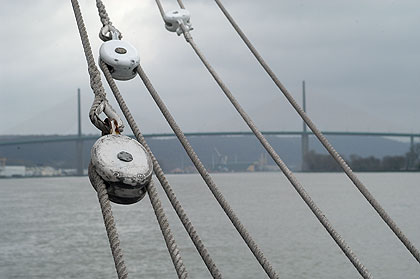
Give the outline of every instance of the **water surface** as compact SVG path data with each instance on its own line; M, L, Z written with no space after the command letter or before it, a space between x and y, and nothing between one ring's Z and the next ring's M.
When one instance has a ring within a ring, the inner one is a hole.
M0 278L117 278L96 195L87 177L69 178L0 179ZM282 278L360 278L357 272L296 192L281 173L247 173L243 174L213 174L213 178L241 220ZM356 189L343 174L333 173L317 174L304 173L296 174L298 178L332 223L375 278L420 278L420 266ZM268 278L265 274L198 175L173 175L167 177L210 253L225 278ZM112 205L130 278L177 278L148 198L137 204L129 206ZM416 247L420 248L420 173L364 173L359 176ZM191 278L211 278L182 226L170 206L164 193L160 190L160 195L185 264Z

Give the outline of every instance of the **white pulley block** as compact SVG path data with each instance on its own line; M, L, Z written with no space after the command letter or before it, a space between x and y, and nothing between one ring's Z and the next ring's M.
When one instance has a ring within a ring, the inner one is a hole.
M184 9L179 9L167 12L166 12L164 16L165 26L166 29L171 32L176 32L179 36L183 31L180 26L182 23L187 31L193 30L192 23L191 25L190 18L190 14L188 10Z
M108 67L110 71L113 78L119 80L130 80L136 76L136 70L140 63L140 58L137 51L135 47L125 41L119 40L110 40L103 43L100 48L99 52L100 58Z
M91 163L96 171L107 184L107 189L110 200L116 203L123 204L132 204L142 199L146 192L146 186L150 183L153 169L152 162L150 156L144 147L135 140L127 136L111 134L103 136L96 141L91 150Z

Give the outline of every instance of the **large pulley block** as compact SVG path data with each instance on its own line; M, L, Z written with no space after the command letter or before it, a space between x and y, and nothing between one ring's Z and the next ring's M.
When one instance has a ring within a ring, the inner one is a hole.
M149 184L151 180L153 168L151 159L149 154L143 146L135 140L127 136L110 134L103 136L96 141L91 150L91 162L94 169L105 182L110 201L120 204L130 204L135 203L143 198L146 193L146 188Z

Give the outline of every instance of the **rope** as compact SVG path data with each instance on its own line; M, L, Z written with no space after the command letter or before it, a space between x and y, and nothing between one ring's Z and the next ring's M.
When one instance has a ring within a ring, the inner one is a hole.
M103 26L99 33L99 36L101 40L106 41L113 39L113 33L116 34L119 39L122 39L122 35L120 31L113 26L108 15L106 11L105 6L101 0L96 0L96 4L98 11L99 16Z
M227 97L252 131L270 155L286 176L290 182L302 198L331 236L339 246L355 267L364 278L372 278L372 276L348 246L343 239L333 227L329 221L295 177L293 173L282 160L256 126L240 105L212 67L203 55L191 37L185 37L213 77Z
M88 71L90 78L90 85L92 89L95 96L93 103L89 112L89 116L91 121L97 128L103 132L107 132L108 128L102 120L98 117L97 110L99 106L103 103L107 102L106 96L101 80L100 73L96 66L86 29L80 9L79 4L77 0L71 0L72 5L78 28L84 51L86 59L88 66Z
M99 72L96 66L93 56L85 26L83 20L79 5L77 0L71 0L87 62L90 77L91 85L95 95L95 99L90 111L91 120L93 124L106 133L109 128L99 119L97 111L98 107L105 102L111 108L106 99ZM98 195L100 198L101 207L104 215L104 220L108 235L114 259L115 264L119 278L127 278L125 265L122 259L122 255L119 246L118 238L113 220L108 196L104 184L92 174L95 179L91 183L95 185L99 182ZM188 276L179 253L179 251L169 228L168 222L161 205L156 191L152 183L147 190L159 224L161 228L164 238L179 278L187 278ZM97 4L102 23L111 25L102 2L98 0Z
M94 101L91 107L89 114L91 120L94 125L103 132L107 132L108 128L102 120L98 117L97 108L108 102L107 101L100 77L100 74L96 66L81 12L80 7L77 0L71 0L72 5L82 43L85 55L88 65L88 70L90 78L90 84L95 96ZM118 235L116 229L111 207L105 185L101 178L97 174L90 164L89 169L89 177L93 186L94 186L97 191L98 198L103 216L105 226L113 257L118 277L119 279L127 278L128 276L121 249L120 248Z
M105 184L101 177L97 173L92 164L90 164L88 170L89 178L93 186L96 190L101 209L106 230L110 246L114 260L115 267L117 271L118 277L120 279L124 279L128 278L128 274L120 247L120 243L118 235L116 228L111 206Z
M188 278L188 274L183 263L179 250L175 241L172 233L169 227L169 224L160 201L155 187L152 180L147 189L147 191L158 222L162 232L165 242L173 263L179 279Z
M162 5L160 1L156 1L158 8L162 17L163 19L165 14L165 13Z
M96 0L96 4L100 18L101 22L102 22L103 26L110 25L112 25L112 22L111 22L109 17L107 13L104 5L102 1L100 0Z
M187 278L188 274L183 263L180 253L171 231L169 225L167 218L163 210L162 206L155 188L153 182L151 182L147 189L152 206L155 212L156 217L160 227L167 247L176 271L179 278ZM104 27L108 26L109 27L108 31L114 30L118 32L120 40L122 38L121 34L112 24L107 13L104 5L101 0L96 0L98 12L102 23ZM110 39L110 37L106 37L101 30L100 34L100 38L104 40ZM106 65L104 65L106 70L110 76L109 70Z
M104 63L101 68L102 68L106 79L120 107L136 138L146 149L149 153L152 159L155 174L158 179L183 225L186 230L207 267L213 278L223 278L219 271L201 240L199 236L177 198L165 176L164 173L142 134L139 129L120 92L108 69Z
M331 236L339 246L355 267L364 278L372 278L372 276L352 251L339 234L335 230L329 221L297 180L293 173L282 160L256 126L240 105L212 67L201 52L191 37L186 36L187 40L213 77L232 104L258 139L270 155L286 176L290 182L302 198Z
M178 3L181 9L185 9L185 7L182 1L183 0L177 0Z
M329 142L319 129L315 125L283 85L272 70L259 53L223 5L220 0L215 0L216 3L252 53L274 82L294 108L308 126L328 151L335 160L341 167L353 183L372 206L384 221L401 241L420 264L420 251L414 246L384 209L369 191L366 187L358 178L344 160Z
M209 63L198 47L195 43L190 33L181 24L185 38L213 77L232 104L267 151L286 176L298 193L318 219L328 232L354 266L363 277L364 278L372 278L372 276L366 268L356 256L344 240L332 226L329 221L312 199L306 192L303 187L298 181L294 175L258 129L251 119L246 113L234 97L230 91ZM156 0L157 2L161 0Z
M176 135L194 164L196 168L208 186L210 190L230 220L250 249L270 278L278 278L278 276L271 266L270 262L266 259L264 255L234 212L214 182L185 136L180 128L177 124L151 83L141 66L140 65L137 69L139 75L167 121Z

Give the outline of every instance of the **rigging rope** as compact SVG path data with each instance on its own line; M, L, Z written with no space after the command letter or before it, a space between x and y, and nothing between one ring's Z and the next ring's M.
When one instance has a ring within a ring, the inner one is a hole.
M147 191L157 219L163 235L165 242L173 263L179 279L183 279L188 278L188 274L181 258L179 250L175 241L172 233L169 227L169 224L160 201L158 194L154 185L152 180L147 189Z
M102 213L105 226L111 249L117 273L119 279L124 279L128 278L128 274L120 247L120 243L118 235L116 228L111 206L105 184L101 177L97 173L92 164L89 164L89 167L88 171L90 180L93 186L96 190Z
M98 10L99 16L101 21L104 26L108 25L112 25L112 22L111 22L107 12L106 11L105 7L102 1L98 0L96 1L96 5Z
M96 190L102 213L106 230L112 253L117 274L119 279L124 279L128 277L128 275L124 261L122 252L120 248L118 234L116 229L111 207L105 185L102 179L90 165L89 168L89 177ZM104 132L105 132L109 129L102 120L101 120L96 112L97 108L106 101L105 93L101 82L100 75L95 63L84 23L79 4L77 0L71 0L72 5L80 35L86 59L87 60L91 86L95 96L94 101L90 110L89 115L91 120L94 125Z
M295 188L299 194L359 272L365 278L372 278L370 274L353 253L350 248L332 226L320 210L258 129L240 105L209 63L195 43L188 30L181 24L185 38L241 116ZM220 1L215 0L218 5L257 59L302 118L337 162L363 195L388 225L416 259L420 263L420 253L402 232L391 218L374 198L342 158L335 150L320 131L316 127L271 70L224 8ZM89 115L93 124L103 131L108 128L98 116L98 110L104 103L108 105L101 81L99 72L95 65L87 35L81 15L77 0L71 0L73 7L87 61L91 84L95 97ZM216 184L212 190L211 184L213 184L211 178L192 148L156 92L141 67L139 65L138 73L182 144L203 178L212 191L218 201L217 194L218 190ZM186 278L187 274L177 247L170 231L168 223L153 183L147 189L153 207L179 278ZM277 278L275 271L271 276L267 269L271 269L271 265L266 260L260 250L256 247L256 253L247 241L249 247L256 257L262 256L260 263L271 278ZM112 27L102 1L97 0L97 6L103 25ZM110 203L102 180L103 189L106 195L99 194L102 211L105 212L101 200ZM125 269L121 276L127 276L124 263L114 257L117 272L120 277L117 265ZM155 0L163 17L164 12L160 1ZM181 0L177 0L181 8L185 8ZM111 239L107 229L108 235L112 249ZM116 238L119 247L118 234ZM243 235L235 225L241 235L245 239ZM229 213L225 211L230 219ZM226 207L230 209L228 203ZM100 180L102 179L96 174Z
M344 160L329 142L319 129L315 125L289 92L287 90L280 81L275 74L256 49L223 5L220 0L214 0L233 27L237 32L252 53L274 82L284 95L304 121L331 155L344 171L349 178L384 221L401 241L420 264L420 251L414 246L380 204L373 196L362 182L358 178Z
M162 17L163 18L165 14L163 7L161 3L162 2L156 2L160 13Z
M155 89L141 66L138 66L137 71L143 82L158 106L165 118L194 164L196 168L214 196L241 236L270 278L278 278L278 276L269 262L265 257L263 253L253 239L239 219L222 194L206 169L199 159L197 155L173 117Z
M185 7L182 1L183 0L177 0L178 4L179 5L181 9L185 9Z
M181 257L180 252L178 248L172 233L169 227L169 223L165 214L159 198L155 187L152 181L147 187L147 191L159 225L165 241L168 251L170 255L179 279L180 278L184 279L188 277L188 274L185 267ZM113 30L118 32L119 39L122 38L121 34L112 24L106 11L105 6L101 0L96 0L99 15L100 19L104 26L104 27L108 27L110 31ZM104 40L110 39L104 35L101 30L100 35L100 39ZM112 38L112 35L109 36Z
M365 278L372 278L370 274L343 239L333 227L329 221L296 178L293 173L281 159L280 157L255 125L251 119L242 108L230 91L222 81L198 48L194 41L190 38L188 41L218 84L222 89L235 108L264 147L288 179L305 202L328 232L360 273Z
M132 131L138 141L146 148L152 159L154 172L159 181L178 216L185 228L199 253L207 267L213 278L223 278L219 271L201 240L199 236L184 210L177 198L163 172L157 160L142 134L124 100L110 72L103 61L101 61L104 74L107 81Z
M270 278L278 278L278 276L272 267L272 266L246 229L240 221L229 204L225 199L215 183L190 144L182 131L172 116L145 73L140 65L137 69L139 75L164 116L195 166L198 171L214 196L236 229L239 233Z
M93 103L89 112L89 116L91 121L97 128L103 132L107 132L109 128L105 124L99 117L97 113L97 109L101 106L102 103L107 102L106 96L101 80L100 73L96 66L85 25L82 16L79 5L77 0L71 0L72 5L74 12L77 24L83 47L86 59L88 66L88 71L90 78L90 85L92 89L95 96Z
M109 128L98 116L98 109L107 104L109 109L113 110L106 100L106 95L102 85L100 74L96 66L93 56L88 36L80 9L79 4L77 0L71 0L86 59L88 64L88 69L90 77L91 86L95 95L95 99L89 114L92 122L96 126L104 133L108 132ZM153 183L150 183L147 191L167 246L169 252L179 278L183 279L189 277L183 263L178 249L173 236L169 228L169 225ZM103 23L111 24L105 10L105 8L100 0L97 1L100 16ZM125 265L117 264L116 265L118 276L126 276L124 272L120 269L125 269ZM115 263L121 263L122 257L118 253L114 254L114 250L112 250ZM108 194L104 195L101 193L100 199L101 205L109 201ZM108 227L107 231L110 243L114 243L118 238L115 239L114 234L108 232ZM102 180L99 176L93 181L97 184L97 180ZM111 210L106 210L106 214L112 214ZM105 226L108 219L104 215ZM111 249L115 246L111 244Z
M371 274L356 256L338 232L333 227L329 221L298 181L292 172L282 160L262 134L234 97L230 91L209 63L194 41L188 30L181 24L182 31L186 40L191 46L217 83L238 112L270 155L286 176L298 193L328 232L354 266L363 277L364 278L372 278ZM156 0L157 4L161 0Z

